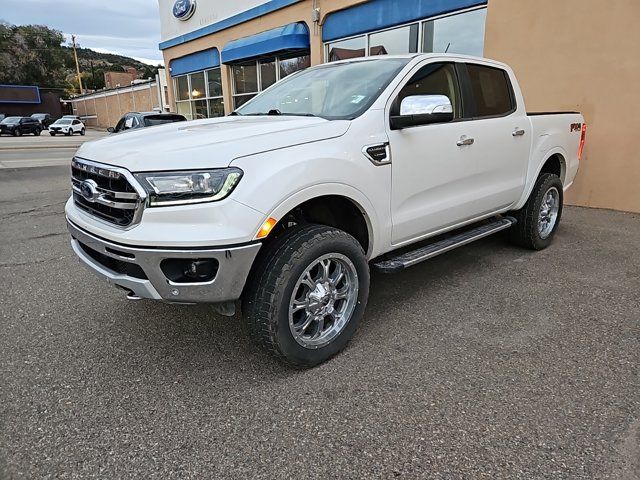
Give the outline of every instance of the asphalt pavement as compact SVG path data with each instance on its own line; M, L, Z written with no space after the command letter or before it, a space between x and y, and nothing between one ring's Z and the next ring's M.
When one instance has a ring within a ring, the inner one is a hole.
M370 302L361 326L347 350L326 364L306 372L287 369L251 345L239 318L218 317L206 306L173 306L148 301L132 302L81 267L70 249L62 208L69 193L68 167L0 169L0 479L78 478L355 479L371 478L485 479L636 479L640 477L640 215L567 207L554 245L537 254L510 246L500 237L484 239L393 276L373 275Z

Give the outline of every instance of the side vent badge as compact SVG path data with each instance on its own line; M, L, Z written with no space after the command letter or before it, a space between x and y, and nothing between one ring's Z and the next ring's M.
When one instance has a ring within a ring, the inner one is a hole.
M390 151L388 143L371 145L363 147L362 152L374 165L379 166L389 164L391 163L391 158Z

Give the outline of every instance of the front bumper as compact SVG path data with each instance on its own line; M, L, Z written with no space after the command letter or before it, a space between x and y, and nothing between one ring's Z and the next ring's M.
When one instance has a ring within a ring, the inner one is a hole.
M77 226L67 218L67 226L72 238L71 243L73 249L83 264L96 275L110 283L128 292L130 297L135 297L167 301L177 303L219 303L236 300L240 297L254 260L261 246L260 242L242 246L225 248L189 248L170 249L126 246L108 241L87 232ZM208 282L186 283L176 283L169 280L161 268L161 262L166 259L217 259L218 268L214 278ZM112 265L125 266L115 270Z

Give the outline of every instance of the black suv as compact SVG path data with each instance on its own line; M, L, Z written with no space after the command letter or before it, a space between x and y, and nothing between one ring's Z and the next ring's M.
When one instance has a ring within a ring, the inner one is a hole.
M182 122L188 120L183 116L178 114L154 112L131 112L124 115L118 122L115 127L110 127L106 130L111 133L116 133L124 131L160 125L168 123Z
M39 121L44 129L47 129L54 121L54 120L50 114L46 113L36 113L31 115L31 118L33 118Z
M0 134L10 134L14 136L20 136L31 133L37 136L41 134L43 128L39 120L29 117L19 117L13 116L3 119L0 123Z

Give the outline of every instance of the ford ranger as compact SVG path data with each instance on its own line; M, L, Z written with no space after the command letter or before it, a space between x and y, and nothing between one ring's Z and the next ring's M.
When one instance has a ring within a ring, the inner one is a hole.
M384 273L396 272L504 229L514 244L537 251L550 245L561 218L564 193L575 179L584 146L586 127L582 115L570 112L528 114L514 73L508 66L491 60L455 55L420 54L362 58L316 66L283 79L226 117L165 125L83 144L72 161L72 195L65 207L73 251L92 272L124 291L129 300L148 299L180 303L211 303L217 311L232 316L239 305L251 335L259 344L290 365L308 368L327 360L346 346L366 310L371 268Z

